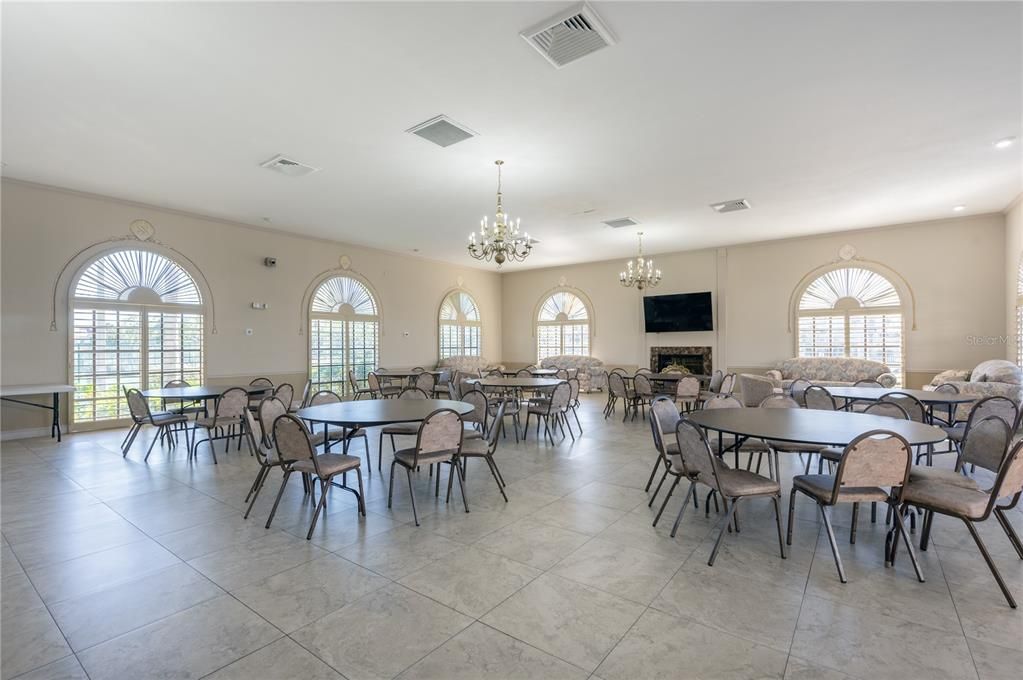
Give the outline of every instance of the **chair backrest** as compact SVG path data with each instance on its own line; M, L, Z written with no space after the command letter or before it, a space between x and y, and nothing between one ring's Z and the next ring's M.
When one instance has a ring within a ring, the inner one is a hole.
M319 477L319 468L315 453L315 448L311 440L309 432L304 423L298 418L291 414L282 414L275 419L272 430L274 444L280 460L291 462L307 460L312 460L314 469Z
M769 378L748 374L740 374L738 377L739 389L744 406L749 407L755 407L762 403L766 398L774 393L774 383Z
M854 385L856 387L864 387L879 388L883 388L882 384L876 380L870 379L862 379L855 382Z
M556 385L550 396L549 409L549 414L566 409L570 402L571 392L571 388L568 382L563 381Z
M883 402L879 401L871 404L865 408L863 412L867 414L889 417L905 420L909 420L910 416L900 404L893 402Z
M430 399L429 394L419 387L406 387L399 393L398 398L401 399Z
M430 393L435 386L436 382L435 376L432 373L422 372L416 376L415 383L416 387Z
M967 425L960 448L961 452L960 459L957 463L957 469L961 469L965 464L976 465L992 472L997 472L1001 464L1011 440L1011 429L1000 416L991 415L979 420L971 420Z
M191 386L189 382L184 380L170 380L164 384L164 388L190 387Z
M317 392L310 398L309 403L310 406L315 406L324 404L337 403L342 401L341 397L331 390L322 390Z
M910 420L917 422L925 422L927 411L925 406L915 397L911 395L897 392L890 392L881 396L878 401L882 403L888 402L900 405L906 412L909 416Z
M447 385L451 380L452 375L453 371L449 368L445 367L440 369L440 372L436 379L436 383L439 385Z
M300 401L300 405L303 407L307 406L311 390L312 385L311 380L307 380L304 386Z
M273 390L273 395L279 399L290 408L294 400L294 387L289 383L281 383Z
M907 480L912 463L912 457L910 445L904 438L894 432L886 430L875 430L860 435L846 446L836 474L831 502L836 503L842 487L854 488L867 487L887 487L898 488L904 486Z
M621 367L617 367L611 370L609 375L617 374L621 376L623 376L627 375L627 371Z
M381 386L380 381L378 375L374 372L370 372L367 376L367 385L370 390L375 393L379 393Z
M125 395L131 417L135 423L152 422L151 413L147 400L137 388L125 388Z
M991 416L996 416L1002 419L1011 428L1015 428L1019 414L1016 404L1010 398L995 395L986 397L976 402L971 409L967 422L978 420Z
M354 392L358 392L359 388L358 382L356 378L354 370L350 369L348 372L348 379L350 386Z
M458 384L453 380L447 383L448 396L450 400L459 400L459 391Z
M413 373L423 373L426 369L420 366L416 366L411 369L412 374Z
M957 394L961 393L959 387L951 383L943 383L934 388L934 392L947 392Z
M489 428L486 432L486 438L488 445L488 450L491 455L496 451L500 437L499 436L503 428L504 419L506 407L508 402L502 399L498 405L490 424Z
M715 369L712 373L708 388L709 392L719 392L723 381L724 375L720 369Z
M719 491L717 481L717 462L707 442L706 437L702 429L683 417L676 425L676 438L683 469L683 473L690 477L694 476L701 482Z
M578 402L579 395L581 391L580 379L572 377L568 381L570 388L569 404L575 406Z
M658 443L662 435L674 432L677 424L681 417L679 412L671 398L667 396L658 396L651 403L649 416L652 424L655 425L655 445L659 445Z
M256 419L253 413L252 409L246 409L244 415L246 442L250 451L262 465L270 464L273 450L266 445L267 435L266 430L257 426ZM257 440L257 431L259 435Z
M652 374L653 372L651 369L647 368L638 368L637 370L637 374Z
M653 395L653 392L650 380L642 373L638 373L634 376L633 383L634 389L637 396L644 396L648 397Z
M801 408L798 402L790 396L782 394L773 394L763 399L758 406L761 408Z
M730 394L733 392L736 380L736 375L733 373L726 374L722 380L719 391L722 394Z
M1012 499L1007 503L1002 503L1002 507L1012 507L1016 505L1023 490L1023 440L1021 440L1006 454L1000 467L998 475L991 491L991 496L985 517L991 512L995 503L1000 499Z
M257 411L262 433L262 438L264 445L268 446L272 445L272 436L274 423L278 417L288 412L287 405L281 400L275 396L267 397L260 401Z
M686 376L677 381L676 386L676 398L682 399L697 398L700 393L700 381L696 377L690 376Z
M613 372L608 375L608 386L610 392L613 397L623 397L627 396L627 390L621 373Z
M559 368L555 374L555 377L561 380L568 380L568 374L567 370L563 368Z
M833 411L837 410L837 406L833 396L824 387L816 385L811 385L804 390L803 401L807 409L820 410L828 410Z
M738 399L731 395L725 394L720 394L704 402L704 409L735 408L743 408L742 404Z
M529 378L533 376L530 370L525 368L522 368L515 372L515 377L520 378Z
M812 386L811 382L805 379L800 378L795 380L790 384L789 393L801 406L805 406L805 391Z
M249 400L248 392L244 388L238 387L232 387L223 392L217 400L216 404L214 420L218 421L226 419L233 419L240 418L248 408Z
M420 425L412 464L413 468L418 465L418 459L420 455L437 452L450 451L453 455L460 450L464 434L463 421L453 409L438 409L427 416Z
M486 394L478 388L474 388L466 391L461 397L461 401L471 404L474 410L470 413L462 416L463 421L479 424L485 431L488 412L488 400Z
M249 382L249 386L256 387L264 387L271 388L274 386L272 381L268 378L264 377L258 377Z

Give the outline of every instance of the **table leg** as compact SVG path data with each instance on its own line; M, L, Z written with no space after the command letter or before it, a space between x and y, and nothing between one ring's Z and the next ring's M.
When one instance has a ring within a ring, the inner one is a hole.
M52 412L53 410L53 415L51 427L51 438L53 438L55 432L58 443L62 442L62 439L59 418L59 393L54 392L52 396L53 403Z

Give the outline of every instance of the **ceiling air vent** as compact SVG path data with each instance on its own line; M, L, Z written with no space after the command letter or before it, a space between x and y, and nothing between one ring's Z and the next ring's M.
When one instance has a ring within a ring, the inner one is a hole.
M447 147L478 135L477 133L443 115L439 115L429 120L412 127L406 131L442 147Z
M610 227L615 229L639 225L639 222L629 217L620 218L602 222Z
M616 43L614 36L593 9L584 2L564 12L523 31L520 35L556 68L560 68L589 54Z
M738 199L712 204L709 206L718 213L726 213L751 209L751 205L747 199Z
M278 155L259 165L262 167L286 175L294 177L299 177L318 172L321 168L310 166L281 155Z

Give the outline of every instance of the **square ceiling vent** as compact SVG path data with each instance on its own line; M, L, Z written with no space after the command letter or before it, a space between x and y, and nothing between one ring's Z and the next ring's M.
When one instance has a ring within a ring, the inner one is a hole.
M300 162L282 155L278 155L260 164L261 167L286 175L294 177L299 177L311 174L319 171L321 169Z
M602 222L610 227L615 229L629 227L638 225L639 222L629 217L620 218Z
M751 205L747 199L737 199L728 201L711 204L710 207L718 213L726 213L751 209Z
M604 22L588 4L581 3L524 31L520 35L550 63L556 68L560 68L585 56L616 43L614 36Z
M413 134L442 147L447 147L474 137L477 133L443 115L440 115L410 128L406 132Z

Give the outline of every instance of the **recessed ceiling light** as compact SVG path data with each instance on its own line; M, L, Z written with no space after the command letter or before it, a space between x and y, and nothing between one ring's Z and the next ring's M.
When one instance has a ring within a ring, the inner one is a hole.
M965 210L967 206L963 205L956 205L951 209L955 212L961 212Z
M1015 143L1016 139L1015 137L1006 137L995 142L994 145L996 149L1005 149L1011 147Z

